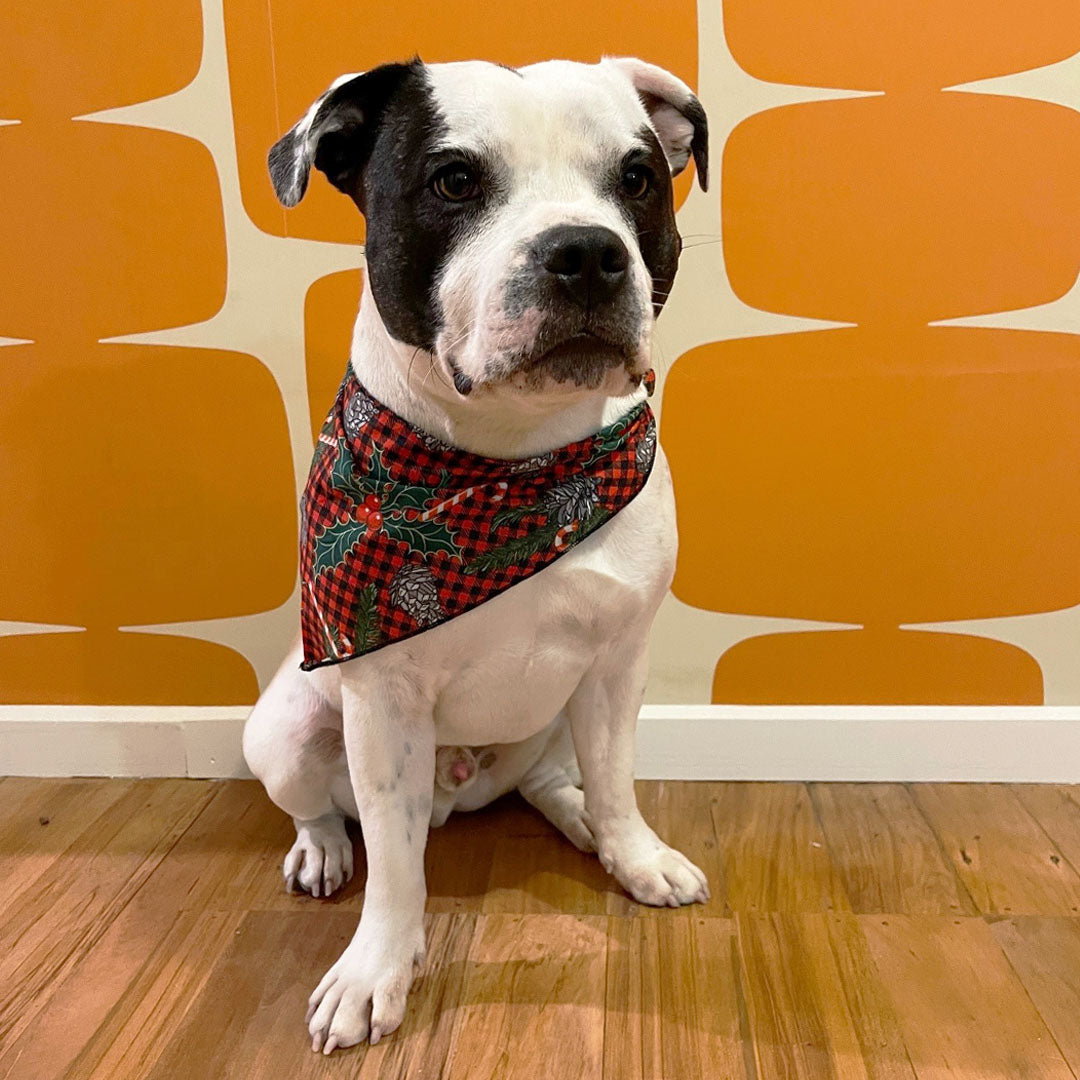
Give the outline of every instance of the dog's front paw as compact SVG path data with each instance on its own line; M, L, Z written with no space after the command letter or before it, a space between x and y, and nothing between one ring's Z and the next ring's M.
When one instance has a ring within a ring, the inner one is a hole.
M372 1045L398 1028L404 1017L408 992L423 963L424 938L422 929L418 935L409 935L395 947L368 941L361 931L326 974L310 998L305 1019L312 1039L312 1050L330 1054L334 1049L351 1046L369 1039Z
M711 896L706 875L683 854L665 844L647 826L634 835L606 840L599 849L599 856L603 865L638 902L654 906L676 907L693 903L707 903Z

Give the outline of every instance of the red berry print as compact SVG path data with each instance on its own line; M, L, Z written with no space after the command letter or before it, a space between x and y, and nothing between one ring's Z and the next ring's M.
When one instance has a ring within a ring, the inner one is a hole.
M373 532L379 529L383 521L383 515L377 510L370 512L367 516L368 531Z
M378 511L381 507L381 500L379 496L375 494L370 494L365 497L364 504L370 511Z
M357 509L357 516L358 520L363 521L369 520L370 510L366 505L360 505Z

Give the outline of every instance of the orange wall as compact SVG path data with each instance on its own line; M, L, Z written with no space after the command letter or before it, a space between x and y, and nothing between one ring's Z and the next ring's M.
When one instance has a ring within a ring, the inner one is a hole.
M677 185L688 252L659 336L661 434L674 470L682 541L676 582L654 634L653 701L1080 703L1080 339L1080 299L1072 293L1080 262L1080 88L1053 68L964 93L941 88L1060 63L1080 49L1080 10L1073 0L910 0L743 0L655 3L446 4L409 9L300 0L190 0L168 5L109 2L87 9L52 3L0 12L0 118L8 172L0 224L0 400L0 702L216 704L252 702L295 626L295 496L317 426L342 375L360 282L361 219L320 177L299 209L283 211L265 175L265 150L336 75L418 52L429 61L480 56L518 64L557 55L591 61L602 52L644 55L697 86L712 120L715 187L708 195Z

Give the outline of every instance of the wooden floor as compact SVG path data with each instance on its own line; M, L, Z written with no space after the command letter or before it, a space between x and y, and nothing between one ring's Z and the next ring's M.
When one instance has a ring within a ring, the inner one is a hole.
M40 780L0 779L0 1080L282 1078L318 1077L573 1080L908 1080L1080 1078L1080 789L1061 787L641 783L640 796L647 818L709 873L714 898L707 908L653 911L629 902L592 858L581 855L516 798L452 821L429 842L429 962L402 1029L375 1049L354 1048L327 1058L311 1054L302 1021L306 997L352 934L360 907L363 873L334 901L286 896L278 869L292 829L254 782Z

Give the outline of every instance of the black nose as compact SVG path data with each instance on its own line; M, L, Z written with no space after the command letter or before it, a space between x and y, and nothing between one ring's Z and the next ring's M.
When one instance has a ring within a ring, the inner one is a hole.
M567 225L550 228L538 236L533 248L533 254L539 266L559 282L565 291L585 309L612 299L625 282L629 256L626 246L616 233L604 227Z

